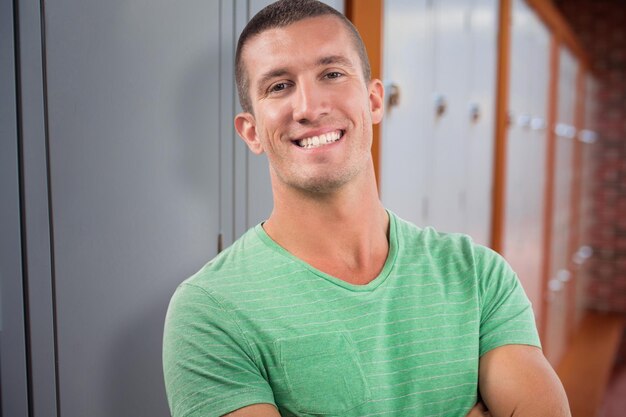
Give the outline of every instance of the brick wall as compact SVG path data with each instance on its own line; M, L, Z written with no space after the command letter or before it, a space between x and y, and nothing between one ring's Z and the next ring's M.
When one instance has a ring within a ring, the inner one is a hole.
M600 85L597 95L598 105L596 118L599 137L594 154L596 167L593 180L594 198L594 214L590 236L594 254L589 266L592 272L587 293L588 307L599 310L626 313L626 0L560 0L555 2L571 25L587 52Z

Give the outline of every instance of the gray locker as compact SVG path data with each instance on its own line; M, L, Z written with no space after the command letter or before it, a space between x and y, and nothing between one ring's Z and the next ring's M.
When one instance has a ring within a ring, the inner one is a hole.
M16 87L13 11L13 2L9 0L0 0L0 382L7 381L11 382L0 383L0 416L28 417L28 395L27 382L26 339L23 314L24 310L22 274L22 245L20 225L20 209L18 127L16 107L17 94Z
M191 0L174 3L166 1L92 1L52 0L45 5L49 156L55 281L57 372L60 416L105 416L168 415L160 366L162 327L168 300L178 282L187 277L217 252L217 239L220 229L220 68L220 2Z
M1 223L0 348L2 416L17 417L51 417L169 416L164 389L161 362L162 327L169 298L178 284L247 229L268 216L272 202L266 162L251 160L243 142L234 136L233 117L239 109L234 86L234 54L237 35L262 2L249 0L111 1L48 0L44 5L31 0L3 1L0 30L2 124L0 196ZM13 39L13 15L20 35ZM330 1L336 7L343 10L343 1Z
M223 0L170 2L52 0L42 8L39 2L24 0L13 3L2 0L2 189L2 284L0 293L3 318L12 317L0 328L2 405L4 416L168 416L161 366L162 325L169 298L177 285L217 253L220 232L225 243L234 238L233 177L235 91L232 83L236 6L247 3ZM16 5L17 38L12 38L12 4ZM17 65L10 59L15 51Z

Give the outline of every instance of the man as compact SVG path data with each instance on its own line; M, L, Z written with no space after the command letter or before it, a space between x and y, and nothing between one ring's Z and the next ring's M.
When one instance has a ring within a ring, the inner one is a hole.
M267 221L255 227L178 288L170 304L164 336L164 374L173 417L206 416L260 417L293 416L488 416L482 402L493 416L569 416L567 401L559 381L541 353L530 305L512 271L498 255L461 235L446 235L411 225L385 210L378 197L371 154L372 126L383 118L383 88L380 81L371 78L363 43L353 26L339 12L313 0L282 0L259 12L242 32L237 51L237 82L243 111L235 119L235 128L254 154L265 153L269 160L275 207Z

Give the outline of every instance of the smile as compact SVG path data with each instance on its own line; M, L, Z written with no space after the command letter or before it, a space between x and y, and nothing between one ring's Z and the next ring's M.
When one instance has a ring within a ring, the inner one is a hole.
M339 140L343 135L343 130L336 130L338 131L331 132L317 136L313 136L308 138L301 139L294 142L300 147L307 149L311 149L320 147L329 144L333 143Z

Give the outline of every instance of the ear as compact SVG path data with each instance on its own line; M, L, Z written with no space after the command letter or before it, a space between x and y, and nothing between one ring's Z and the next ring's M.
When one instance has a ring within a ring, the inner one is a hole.
M384 114L384 87L382 83L379 79L373 79L369 82L368 89L370 105L370 110L373 124L377 124L381 122Z
M251 151L255 154L262 154L264 151L261 143L257 135L256 128L256 122L254 116L250 113L244 112L236 115L234 121L235 128L240 137L244 140Z

